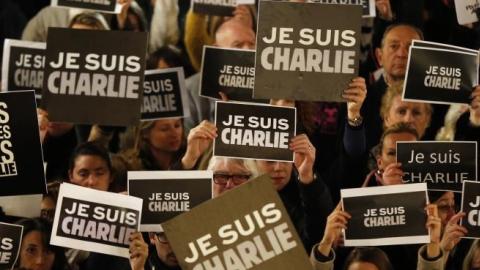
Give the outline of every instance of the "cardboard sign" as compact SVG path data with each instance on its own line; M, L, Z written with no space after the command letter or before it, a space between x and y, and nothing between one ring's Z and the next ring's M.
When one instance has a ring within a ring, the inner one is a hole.
M200 96L217 99L221 99L219 92L225 93L230 100L245 101L252 101L255 73L255 50L226 49L210 46L204 46L203 50L200 81Z
M352 217L348 222L348 228L344 231L345 237L345 246L365 246L388 245L409 244L426 243L430 242L429 234L425 226L427 217L424 209L428 200L426 183L418 183L420 184L383 186L375 187L344 189L341 190L344 211L348 212Z
M464 25L476 22L478 21L478 18L477 11L480 7L480 0L455 0L455 8L458 22L460 25Z
M423 141L413 142L408 142L397 142L397 162L401 163L404 174L403 179L403 183L426 183L429 190L461 192L463 182L467 180L477 181L477 141L468 142L466 141L462 142L458 141L452 142Z
M193 12L198 13L210 15L225 16L233 16L233 12L237 5L237 0L192 0L191 4Z
M138 231L142 207L142 199L120 194L96 190L65 183L60 186L59 195L56 208L50 244L70 248L129 258L129 237L132 232Z
M72 8L78 8L97 11L105 13L120 13L121 11L122 5L118 4L116 0L94 0L96 1L88 0L51 0L51 6L56 6Z
M143 84L147 38L147 32L118 31L86 30L55 28L49 28L47 44L45 75L43 89L43 105L49 113L49 120L55 122L64 122L118 126L126 126L135 124L140 118L140 107L142 102Z
M23 226L12 224L4 223L0 222L0 269L14 269L14 266L18 258L20 247L22 242L22 238Z
M43 194L36 194L32 195L24 195L4 196L0 196L0 207L3 212L8 216L20 217L31 218L39 217L41 214L41 203L43 198Z
M443 104L462 103L469 104L472 90L478 83L478 71L479 67L478 62L478 51L438 43L426 42L414 42L410 49L403 94L403 100Z
M375 0L311 0L311 2L326 4L342 4L357 5L361 5L362 7L362 17L367 18L372 17L376 17L376 13Z
M37 98L40 99L43 85L46 43L17 40L5 39L2 64L2 78L1 91L19 90L30 90L34 89Z
M255 77L254 98L276 98L315 101L326 101L345 102L341 95L353 78L357 76L358 72L361 25L361 5L321 5L314 3L304 3L260 1L255 68Z
M214 199L200 205L191 211L178 216L163 224L166 235L182 269L186 270L217 269L282 269L311 270L311 267L300 239L269 177L264 176L248 182Z
M286 161L293 162L293 153L289 148L289 142L296 134L296 108L265 105L228 102L223 102L217 101L215 105L215 124L217 128L218 137L214 141L213 156L220 156L238 158L256 159Z
M190 114L189 107L186 103L187 98L183 68L179 67L172 68L157 70L147 70L145 73L143 96L143 102L141 108L141 120L151 120L176 117L188 117Z
M212 171L163 171L159 172L141 171L128 171L128 191L129 195L143 199L143 204L140 228L140 231L153 232L160 232L164 230L160 224L184 212L190 211L194 207L205 201L210 200L213 192Z
M460 224L465 227L468 231L464 238L480 238L480 182L467 181L463 182L461 209L461 213L462 212L466 213L465 217L461 219Z
M43 156L40 141L35 98L34 91L15 91L13 92L0 93L0 192L0 196L32 194L42 194L46 192L46 184L43 163Z

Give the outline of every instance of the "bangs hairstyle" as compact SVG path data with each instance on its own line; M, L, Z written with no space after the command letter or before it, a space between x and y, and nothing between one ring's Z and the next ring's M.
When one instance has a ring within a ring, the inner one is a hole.
M254 160L244 159L231 158L225 157L221 157L213 156L210 160L208 165L207 170L212 170L213 172L213 168L217 165L223 162L229 162L237 164L243 167L251 173L251 175L250 179L253 179L259 176L258 168Z
M68 28L73 28L71 27L75 24L79 24L84 25L96 30L110 30L110 28L107 23L105 19L101 14L93 12L85 12L83 13L77 14L77 15L73 17L68 26Z
M100 158L106 162L107 167L111 174L113 170L110 156L107 150L102 146L94 142L85 142L85 143L78 145L75 149L70 159L69 164L69 171L73 171L75 164L76 159L80 156L96 156Z

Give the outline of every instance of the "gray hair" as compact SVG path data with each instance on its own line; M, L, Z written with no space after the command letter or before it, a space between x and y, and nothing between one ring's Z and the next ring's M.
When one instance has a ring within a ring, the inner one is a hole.
M242 159L223 157L213 156L210 160L208 165L207 170L213 170L214 167L218 164L224 162L230 162L239 164L251 173L251 175L250 179L253 179L259 176L258 168L255 161L253 160L246 159Z

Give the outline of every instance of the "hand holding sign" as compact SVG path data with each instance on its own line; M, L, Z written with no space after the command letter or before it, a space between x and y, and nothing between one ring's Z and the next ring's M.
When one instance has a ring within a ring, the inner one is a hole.
M148 256L148 246L143 239L142 234L139 232L135 232L131 234L129 239L130 241L129 251L130 255L130 265L132 270L143 270L146 261Z
M393 20L393 13L391 7L390 0L376 0L375 3L377 10L378 8L379 13L379 17L384 20L390 21Z
M344 211L342 211L341 204L339 203L333 212L328 216L326 225L324 235L322 239L317 248L320 253L325 256L328 257L333 244L341 235L342 230L347 229L347 225L348 221L351 217L351 215Z
M304 184L308 184L312 182L314 178L313 173L313 166L315 161L316 151L315 147L311 143L308 138L305 134L300 134L292 139L290 143L290 149L295 153L294 162L299 174L300 181Z
M385 185L392 185L401 184L403 183L402 178L404 174L403 170L401 168L401 163L392 163L387 166L384 171L382 175L382 184Z
M191 169L195 165L199 158L207 149L212 142L217 136L217 130L216 126L212 123L204 120L196 127L190 130L187 140L187 149L185 154L181 161L184 169Z
M347 101L348 119L354 119L360 117L360 110L365 99L367 94L367 89L365 79L361 77L355 77L341 96Z
M458 224L459 221L467 215L463 212L459 212L450 218L450 219L445 227L443 236L442 236L440 244L442 249L443 250L448 253L456 246L460 240L460 238L465 236L468 232L465 227Z
M437 205L433 204L428 204L426 210L428 216L426 226L430 231L430 242L427 247L427 258L437 258L440 254L440 248L439 244L441 235L441 220L438 215Z

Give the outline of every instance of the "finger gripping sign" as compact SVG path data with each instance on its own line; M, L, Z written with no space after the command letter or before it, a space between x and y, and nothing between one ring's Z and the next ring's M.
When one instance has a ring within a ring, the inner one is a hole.
M480 238L480 183L473 181L464 181L463 184L462 194L461 211L465 213L465 216L461 219L460 224L466 228L468 232L465 236L465 238Z
M182 269L186 270L229 269L260 269L264 270L285 269L312 270L301 242L275 189L270 178L264 176L242 185L214 199L201 204L191 211L180 215L163 224L166 235Z
M0 269L14 269L14 266L18 258L19 253L22 239L23 226L12 224L4 223L0 222Z
M43 86L43 107L48 111L50 120L56 122L65 122L89 124L97 124L117 126L124 126L136 123L140 118L140 108L142 101L147 36L146 32L116 31L88 30L56 28L49 28L47 44L45 76Z
M344 101L341 96L342 92L347 88L349 83L358 73L361 15L361 5L345 5L306 3L298 3L271 1L260 1L255 68L254 98L278 98L313 101Z
M51 239L50 243L55 245L129 258L129 238L131 233L138 230L142 207L142 199L124 195L90 189L65 183L63 183L60 188L59 197L57 203Z
M293 153L289 148L289 143L296 133L296 108L285 107L266 105L216 101L215 122L217 129L218 136L214 142L213 155L218 156L257 159L287 161L293 161Z
M404 174L403 179L403 183L427 183L429 190L446 191L461 192L462 188L462 183L467 180L477 180L477 142L473 141L437 142L439 141L419 141L417 142L397 142L397 161L401 163Z
M426 183L418 183L420 184L382 186L376 187L345 189L341 190L344 211L348 212L352 217L348 222L348 228L344 231L345 237L345 246L368 246L405 244L426 243L430 241L429 234L425 226L426 222L426 214L424 209L427 202Z

